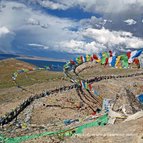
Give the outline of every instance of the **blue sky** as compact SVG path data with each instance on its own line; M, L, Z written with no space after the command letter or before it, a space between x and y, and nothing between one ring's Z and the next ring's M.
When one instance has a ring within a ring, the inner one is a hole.
M57 16L61 18L67 18L77 20L86 19L84 18L89 18L94 15L97 17L101 17L101 15L97 13L94 13L83 11L84 10L78 7L72 7L74 8L70 8L66 10L53 10L45 8L44 7L45 12L54 16Z
M62 58L67 59L81 54L85 54L98 53L103 51L112 50L118 52L124 52L130 50L143 48L143 10L142 12L143 4L143 0L117 0L119 1L113 0L109 1L105 0L48 0L0 0L0 52L35 56L41 56L53 58Z

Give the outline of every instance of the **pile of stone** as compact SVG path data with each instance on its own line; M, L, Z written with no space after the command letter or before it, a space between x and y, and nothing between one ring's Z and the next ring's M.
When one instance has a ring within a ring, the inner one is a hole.
M129 118L136 119L142 117L143 117L143 105L139 102L134 94L128 89L125 88L121 90L119 94L116 95L116 99L115 100L111 100L109 110L109 114L108 112L109 118L109 123L113 124L116 123L123 121L129 121Z

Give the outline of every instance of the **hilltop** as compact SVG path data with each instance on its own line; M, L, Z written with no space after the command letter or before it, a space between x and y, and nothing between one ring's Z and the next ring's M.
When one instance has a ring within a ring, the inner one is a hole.
M25 92L20 90L22 89L17 88L17 86L14 81L13 83L12 77L12 74L18 70L25 69L30 69L35 67L35 66L25 62L19 60L13 59L7 59L5 60L1 60L0 63L0 103L7 101L5 102L7 102L11 100L12 99L25 97L25 98L29 96L30 95L23 96L23 92ZM50 89L51 88L56 86L50 81L56 80L54 81L59 81L63 76L64 75L60 72L53 72L45 70L40 70L42 71L33 71L19 75L17 79L17 83L21 86L26 88L30 90L34 93L38 91L38 90L32 88L32 86L42 83L46 82L47 83L45 87L47 86L49 88L50 85ZM44 90L42 87L40 91ZM21 95L21 91L22 93ZM26 92L25 94L27 94Z
M4 131L5 135L13 137L17 136L26 135L47 131L55 131L61 129L68 128L62 123L66 119L84 118L87 116L91 115L93 111L89 107L89 106L82 101L78 95L76 89L71 90L63 93L60 92L51 96L42 98L35 101L17 117L19 121L24 122L27 117L30 118L30 124L32 125L27 128L29 129L17 129L13 126L7 127L8 131ZM38 94L44 91L44 90L48 90L68 85L72 84L63 78L63 73L54 72L48 71L43 71L31 72L26 75L19 75L18 81L21 85L27 89L27 91L24 91L16 87L11 80L11 74L16 70L23 68L30 68L35 66L13 59L1 61L0 66L2 67L0 80L2 79L1 83L0 96L0 101L1 105L0 110L0 115L3 115L7 112L16 107L20 103L24 100L32 95ZM116 143L125 142L129 142L134 143L142 140L142 133L143 127L141 125L143 118L125 123L120 123L113 125L109 125L102 127L97 127L86 129L81 135L68 138L64 138L64 141L68 143L78 142L85 143L89 142L94 143L99 142L103 143L110 142L118 142ZM111 79L105 80L98 82L93 83L93 86L100 94L104 98L114 99L117 95L122 95L126 94L125 88L129 89L134 95L139 95L137 94L143 93L143 75L138 77L130 77L122 79ZM95 63L87 63L76 69L80 71L80 76L86 79L90 79L96 76L111 75L125 75L131 73L141 72L141 69L113 69L99 65ZM52 139L48 137L44 137L32 140L26 141L27 143L34 142L45 142L45 140L48 142L64 142L57 137L53 137ZM95 106L91 99L87 103L91 106ZM122 134L132 134L132 136L125 136ZM88 97L88 94L85 90L85 92ZM116 136L113 136L115 132ZM101 135L105 135L104 137ZM32 93L28 92L31 91ZM74 125L70 126L73 127ZM11 131L14 130L14 132Z

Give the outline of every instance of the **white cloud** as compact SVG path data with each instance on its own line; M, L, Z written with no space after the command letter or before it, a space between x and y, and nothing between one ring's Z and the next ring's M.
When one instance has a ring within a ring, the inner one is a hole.
M39 47L43 47L44 45L32 43L26 45L29 45L27 46Z
M127 23L127 25L135 25L137 22L135 20L131 19L128 19L123 22Z
M109 30L104 28L100 29L97 29L89 28L82 32L83 36L94 39L96 41L99 43L103 44L108 47L116 47L116 45L118 45L122 47L121 45L125 46L124 47L124 49L129 48L142 48L143 46L143 39L136 37L133 36L132 33L128 32L120 31L109 31Z
M36 25L40 25L40 21L36 19L30 17L30 18L27 19L27 23L29 24Z
M108 20L103 18L103 17L98 18L94 16L91 16L91 18L85 19L81 19L79 22L82 28L93 28L91 27L99 29L103 27L107 24L112 22L112 20L108 19Z
M143 39L136 37L134 37L132 33L128 32L120 31L111 31L107 29L103 28L101 29L87 28L79 33L81 37L81 35L85 37L86 38L84 39L89 38L93 40L91 42L87 42L83 40L77 40L63 41L57 46L61 47L61 50L66 51L70 53L87 53L85 54L98 53L104 51L112 50L115 51L120 51L124 52L127 51L128 47L130 49L138 49L142 47L143 47Z
M31 8L17 2L5 2L6 7L2 8L2 11L0 17L1 20L0 25L1 28L4 25L7 30L14 32L15 34L12 38L12 36L6 39L0 40L0 43L7 42L4 47L8 50L15 50L12 43L19 43L15 45L21 50L22 49L26 50L26 48L30 48L29 46L39 49L47 49L66 52L71 53L91 53L105 51L109 49L116 50L126 50L126 48L134 48L139 49L137 48L143 47L143 39L136 37L130 32L112 30L101 28L107 24L112 22L111 20L107 20L103 18L97 18L94 16L91 17L91 19L85 19L78 21L76 21L64 18L60 18L43 13L39 11L36 11ZM83 0L74 0L72 1L60 0L59 3L67 8L72 7L77 4L85 10L89 10L93 3L93 6L91 10L94 10L95 3L97 8L98 6L97 10L102 9L105 7L110 7L104 10L108 10L108 13L112 9L114 5L112 0L110 4L112 6L102 4L105 0L96 1L91 0L87 1ZM77 31L72 31L69 29L77 27ZM130 0L130 4L134 2ZM14 8L13 10L13 6L17 7L19 8ZM55 9L59 9L58 5ZM51 4L56 3L55 1ZM24 45L29 45L28 47ZM0 47L2 47L1 43ZM118 1L115 2L118 3Z
M70 53L78 53L87 54L98 53L104 50L106 50L106 47L102 44L97 43L94 41L90 42L80 41L75 40L71 40L69 41L62 41L59 46L62 46L62 50L67 52Z
M45 24L40 24L42 23L38 20L33 18L29 18L27 21L27 25L28 24L39 26L42 28L47 29L49 25L44 23Z
M56 45L62 41L67 40L75 39L76 37L78 40L78 34L75 32L69 30L70 28L75 26L76 22L75 21L64 18L60 18L43 13L39 11L35 11L28 7L23 4L15 2L5 2L3 3L7 6L4 8L2 8L2 11L0 17L1 20L0 25L5 25L9 30L14 32L15 34L15 43L18 42L17 46L25 48L27 48L23 45L30 43L39 43L42 45L47 45L42 47L44 48L42 49L48 49L49 47L54 50L60 50L55 48L57 47L53 45ZM20 9L13 9L13 6L22 7L24 8ZM7 43L12 46L12 40L8 41L7 39ZM11 49L10 47L9 45L9 49ZM20 14L17 13L19 12Z
M54 10L58 9L62 9L63 10L67 9L67 6L63 4L59 3L57 3L47 0L42 1L44 0L40 1L39 2L39 3L41 6L49 8Z
M4 26L2 27L0 27L0 37L9 33L10 32L8 28Z
M14 39L15 34L13 33L15 32L11 32L7 27L3 26L4 27L0 27L0 51L2 51L8 53L14 53L14 52L11 48L11 44Z
M75 6L79 6L86 11L95 12L99 12L108 13L112 13L114 9L114 13L117 13L129 10L130 9L135 8L134 10L143 6L143 1L141 0L117 0L119 1L114 0L110 0L110 2L107 0L71 0L56 0L53 2L49 0L37 0L42 6L47 7L53 9L60 9L64 10Z
M29 46L38 48L37 47L39 48L46 49L46 50L50 48L49 47L45 45L33 43L29 43L31 44L26 44Z
M141 22L138 22L138 26L135 25L136 23L136 21L138 21L142 18L143 0L54 0L54 3L64 5L66 10L73 7L81 9L84 11L89 12L95 13L95 17L98 14L100 14L103 19L108 20L110 19L112 22L100 20L93 17L93 19L87 20L83 19L81 22L82 26L81 29L86 27L87 28L91 27L96 28L98 29L103 27L103 26L112 30L117 30L130 31L135 35L141 37L143 37L142 35L143 31L141 27L142 27ZM126 21L129 22L126 24L130 25L134 25L134 26L132 29L128 29L131 27L127 27L123 21L127 19L127 20L132 19L134 20L130 21ZM38 0L39 2L43 0ZM56 8L59 9L61 8Z

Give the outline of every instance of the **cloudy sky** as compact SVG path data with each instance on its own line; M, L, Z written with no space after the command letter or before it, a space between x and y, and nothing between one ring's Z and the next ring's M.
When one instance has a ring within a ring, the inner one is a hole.
M55 58L70 58L80 54L85 54L98 53L103 51L112 50L118 52L124 52L130 50L139 49L143 48L143 0L0 0L0 52L16 54L39 56L43 56Z

